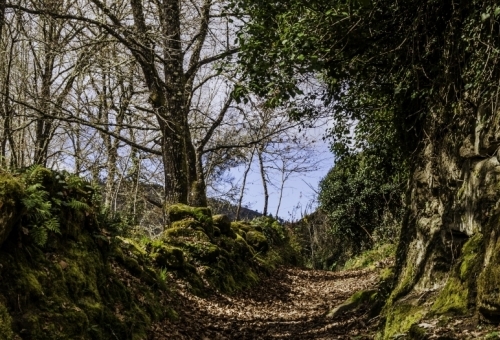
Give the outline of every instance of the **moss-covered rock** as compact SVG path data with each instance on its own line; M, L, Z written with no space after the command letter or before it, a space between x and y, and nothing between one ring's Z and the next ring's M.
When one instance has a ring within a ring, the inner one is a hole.
M211 223L212 221L212 216L210 208L204 207L191 207L187 205L181 204L174 204L167 207L167 217L170 223L176 222L185 219L194 219L199 222L204 223L206 222Z
M128 250L129 251L135 256L139 257L147 255L145 250L139 243L132 239L118 236L116 238L119 242L121 247Z
M409 338L413 340L425 340L429 338L429 335L427 329L419 326L420 325L414 324L413 324L410 328L408 332Z
M245 233L253 229L253 228L249 223L241 221L235 221L231 222L231 227L234 231L238 232L239 231L244 231Z
M207 281L211 289L232 292L249 287L257 282L260 274L265 272L258 259L269 254L270 245L264 235L246 222L236 233L226 217L215 217L215 228L209 209L175 205L168 208L170 226L158 240L139 240L129 235L125 237L122 233L126 225L118 227L105 216L100 216L101 207L92 205L98 201L86 182L64 173L55 173L42 167L33 167L19 175L24 180L0 172L0 229L0 242L10 236L6 226L16 231L16 242L4 242L0 250L0 339L92 339L101 340L118 338L124 340L147 339L151 324L175 313L167 306L168 278L172 276L186 280L195 293L204 294L207 289ZM35 243L32 231L42 227L46 219L36 220L23 214L29 204L22 205L27 184L41 204L45 198L52 204L42 207L50 210L47 215L59 223L60 229L56 232L45 229L46 242ZM280 249L272 249L273 254L279 254ZM250 238L251 246L244 237Z
M444 287L439 293L431 309L432 314L453 314L462 315L467 313L470 307L475 301L475 288L476 284L473 272L477 270L482 258L481 254L483 238L482 233L477 233L466 242L462 248L462 253Z
M202 223L196 220L188 219L183 220L177 221L172 223L170 228L166 230L173 229L178 229L180 228L197 230L201 231L208 235L212 236L213 234L213 225L210 223Z
M151 257L153 258L155 263L161 268L165 267L171 269L180 269L184 266L185 262L184 255L183 251L179 248L170 246L163 244L154 247L151 253Z
M186 249L190 256L195 260L200 261L204 264L211 264L216 262L218 257L221 253L221 249L216 245L209 242L186 242L184 245L184 249Z
M219 229L221 234L228 236L230 236L232 232L231 225L231 221L227 215L217 215L213 216L213 225Z
M162 304L162 295L158 294L157 277L143 247L134 240L121 237L115 238L108 235L113 226L104 225L108 230L104 234L95 229L99 223L106 223L105 217L96 222L96 215L92 212L89 190L83 181L36 167L20 175L30 188L31 200L46 197L52 204L44 206L61 227L58 234L46 230L49 241L39 245L31 235L33 229L21 230L29 222L28 228L39 228L45 220L25 217L23 211L30 208L30 202L26 201L20 212L20 220L13 225L13 230L23 231L16 234L18 242L5 242L0 250L0 339L15 339L20 338L37 340L56 339L145 339L151 323L164 317L166 308ZM22 201L24 192L16 184L13 188L0 179L0 188L4 189L7 197ZM42 195L37 195L37 190L43 190ZM10 202L6 198L3 207ZM128 282L127 287L122 281Z
M388 312L383 335L383 339L393 339L395 335L405 334L409 331L412 326L417 323L423 318L426 313L426 309L422 306L414 305L409 302L400 303L393 305L389 314Z
M364 303L369 302L375 302L378 292L377 290L363 290L355 293L347 300L343 303L333 309L328 313L327 318L333 318L346 312L356 309Z
M21 205L19 203L23 193L23 188L19 180L9 174L4 172L0 172L0 247L10 234L14 225L21 218Z
M483 318L488 319L497 320L500 316L500 241L497 240L490 258L487 264L479 276L477 282L478 296L477 300L480 314Z
M175 227L167 229L163 232L162 238L165 242L170 243L174 245L178 245L183 244L186 242L210 242L210 238L203 229L195 229L180 227Z
M170 228L167 229L177 228L180 228L198 230L203 230L203 224L198 221L190 219L186 219L182 220L176 221L172 223Z
M267 239L264 235L264 234L255 230L250 230L250 231L246 233L246 240L248 244L252 246L255 250L263 252L266 252L269 248L269 244Z

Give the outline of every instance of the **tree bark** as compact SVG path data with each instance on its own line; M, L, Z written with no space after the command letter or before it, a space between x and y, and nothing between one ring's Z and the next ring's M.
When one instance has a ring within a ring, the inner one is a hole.
M261 176L264 193L264 200L263 215L267 217L268 207L269 197L268 188L265 171L262 153L262 150L258 150L258 157L260 169L260 174Z
M246 183L248 175L249 172L251 168L252 162L256 148L254 147L252 150L250 158L248 164L247 168L245 170L242 182L242 185L239 196L235 219L238 220L240 219L241 210L244 193L246 187Z

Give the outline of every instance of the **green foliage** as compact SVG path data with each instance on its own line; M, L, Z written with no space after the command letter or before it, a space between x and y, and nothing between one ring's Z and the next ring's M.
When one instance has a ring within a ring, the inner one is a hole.
M404 167L393 156L388 149L385 154L381 148L369 148L364 151L342 158L321 182L319 196L320 208L328 217L330 225L330 232L342 240L345 256L344 258L357 254L361 251L370 248L377 243L391 241L395 243L399 234L399 224L402 218L403 208L403 200L406 176L403 171Z
M298 100L308 102L322 100L332 111L332 122L329 134L337 163L320 185L320 208L328 216L334 251L327 251L326 247L311 248L312 263L329 267L343 263L351 256L371 247L381 239L396 241L402 216L405 187L410 167L409 159L419 141L425 88L429 84L428 79L422 80L421 60L406 58L409 50L424 42L428 43L427 34L442 33L441 19L426 24L426 33L422 36L411 27L412 23L417 24L429 15L447 15L445 6L428 0L424 5L414 1L393 2L384 0L376 2L352 0L305 1L295 0L285 2L253 0L234 0L234 6L250 16L249 24L242 29L239 39L241 45L240 64L245 73L248 86L255 92L267 98L269 106L281 105L294 97ZM313 75L325 85L326 90L301 92L300 78ZM292 112L292 118L299 118L313 114L310 104ZM435 74L435 67L424 68L425 74ZM317 238L328 238L322 228L321 235L314 233ZM427 53L429 60L435 57L433 50Z
M309 268L329 270L333 270L337 267L337 263L339 259L337 250L339 245L338 238L333 235L326 215L321 210L317 209L316 211L303 217L302 219L292 224L291 227L297 236L304 261L304 265Z
M168 273L166 268L160 268L160 270L158 272L159 277L162 281L166 283L168 277Z
M284 244L287 240L287 231L284 226L274 219L275 218L263 216L255 219L251 221L251 226L259 228L265 237L271 245L280 245Z
M372 268L377 262L384 261L390 261L395 259L396 248L395 244L382 244L377 246L372 249L365 251L358 255L350 259L345 263L344 268L347 269L355 269Z
M161 238L152 240L139 233L140 240L115 234L118 230L112 224L107 212L101 209L99 197L88 183L66 173L58 173L37 166L20 171L14 176L3 176L0 188L14 193L2 192L3 196L13 201L12 207L18 207L17 218L9 212L6 216L14 222L11 234L15 232L20 242L4 242L0 250L1 275L0 286L0 338L13 339L20 335L36 340L47 339L48 334L51 339L146 339L153 324L167 317L175 318L177 314L170 309L171 300L167 297L169 277L184 280L194 293L203 294L210 290L233 292L252 286L259 281L259 276L281 264L297 263L297 250L292 243L293 238L287 229L272 219L263 219L253 223L241 224L255 240L256 249L243 238L244 232L237 228L241 235L230 229L230 235L210 235L205 232L213 227L210 210L203 208L191 208L182 220L174 222ZM187 210L182 207L178 210L182 215ZM267 241L264 231L273 239Z
M61 221L68 212L68 210L78 214L92 213L92 209L89 204L91 204L94 191L89 183L81 179L66 172L57 173L49 170L38 165L34 165L21 171L18 175L21 183L25 186L24 193L21 201L23 208L23 223L27 228L25 233L29 234L38 245L45 245L48 239L51 234L61 234Z
M485 336L485 339L496 339L500 338L500 332L496 331L493 331L489 333Z
M466 109L475 111L498 93L499 85L497 81L500 67L499 5L491 0L476 0L459 2L430 0L420 1L311 0L272 1L256 0L233 0L233 6L246 16L248 24L243 27L238 39L241 46L239 57L248 85L254 92L266 97L270 105L281 105L291 97L321 99L330 106L334 117L331 132L334 152L340 157L365 147L369 139L391 142L385 145L394 152L401 150L401 159L405 160L415 155L414 151L424 146L423 142L430 132L422 130L427 118L436 117L433 129L445 131L468 131L476 115L470 113L458 121L455 109L460 102ZM301 96L298 84L303 76L313 74L328 87L327 91L310 91ZM299 109L294 116L304 116L310 113Z

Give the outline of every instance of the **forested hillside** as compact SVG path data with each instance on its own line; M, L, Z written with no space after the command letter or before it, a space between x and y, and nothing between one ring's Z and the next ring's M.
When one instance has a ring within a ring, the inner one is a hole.
M300 0L278 1L250 0L0 0L0 319L0 339L369 339L494 338L499 336L500 286L500 0ZM280 220L282 200L300 199L284 194L293 181L303 181L320 166L318 138L328 141L336 162L317 187L315 201L293 221ZM245 208L251 185L261 187L257 215ZM269 209L272 190L278 198L275 212Z

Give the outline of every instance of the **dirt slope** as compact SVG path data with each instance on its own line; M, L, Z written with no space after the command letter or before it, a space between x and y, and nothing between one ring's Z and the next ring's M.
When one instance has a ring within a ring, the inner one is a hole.
M262 281L260 285L238 295L229 296L218 294L213 294L207 298L200 298L192 295L180 286L179 305L179 319L173 322L155 324L153 339L199 339L203 340L222 339L344 339L371 339L373 335L373 326L377 320L370 320L366 312L363 308L355 312L348 312L334 319L327 319L325 316L330 309L344 301L357 291L374 287L377 277L374 271L365 271L327 272L292 268L283 268L276 271L272 276Z

